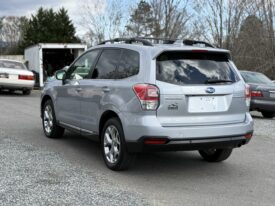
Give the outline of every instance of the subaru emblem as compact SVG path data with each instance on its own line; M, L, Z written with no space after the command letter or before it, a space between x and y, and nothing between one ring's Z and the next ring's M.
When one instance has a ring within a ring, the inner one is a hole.
M206 92L211 94L215 92L215 89L212 87L208 87L206 90Z

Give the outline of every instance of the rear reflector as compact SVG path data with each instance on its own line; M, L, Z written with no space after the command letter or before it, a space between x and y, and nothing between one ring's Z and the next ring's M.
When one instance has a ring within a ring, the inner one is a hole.
M245 137L247 139L253 138L252 137L253 134L252 133L248 134L246 134Z
M23 80L34 80L34 76L32 75L20 75L19 74L18 79Z
M263 97L263 95L261 91L251 91L251 97Z
M149 145L162 145L167 143L169 141L166 139L152 138L144 140L144 144Z

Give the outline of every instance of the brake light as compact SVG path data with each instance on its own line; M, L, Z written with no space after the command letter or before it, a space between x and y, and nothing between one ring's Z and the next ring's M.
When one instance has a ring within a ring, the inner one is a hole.
M20 75L19 74L18 79L23 80L34 80L34 76L32 75Z
M246 104L249 108L250 105L251 97L250 87L247 83L245 86L245 96Z
M142 109L145 110L155 110L158 108L159 104L159 90L157 86L148 84L138 84L134 85L133 89L141 104Z
M263 95L261 91L251 91L251 97L263 97Z

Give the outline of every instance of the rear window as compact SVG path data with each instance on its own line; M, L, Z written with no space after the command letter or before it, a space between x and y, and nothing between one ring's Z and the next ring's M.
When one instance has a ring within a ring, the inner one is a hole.
M243 72L241 73L245 81L245 82L249 83L262 84L273 84L273 82L266 76L264 74L251 72Z
M15 69L22 69L26 70L25 66L21 63L19 62L10 61L6 60L0 60L0 67L4 68Z
M165 82L179 85L198 84L206 84L212 80L226 80L222 84L235 82L239 80L239 79L234 70L229 62L229 54L225 53L201 52L165 52L157 57L157 68L156 75L157 80Z

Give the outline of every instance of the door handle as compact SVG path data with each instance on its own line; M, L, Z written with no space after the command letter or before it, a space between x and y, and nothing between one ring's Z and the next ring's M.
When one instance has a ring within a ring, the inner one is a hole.
M102 90L105 92L109 92L110 90L110 88L106 86L105 86L101 88L103 89Z

